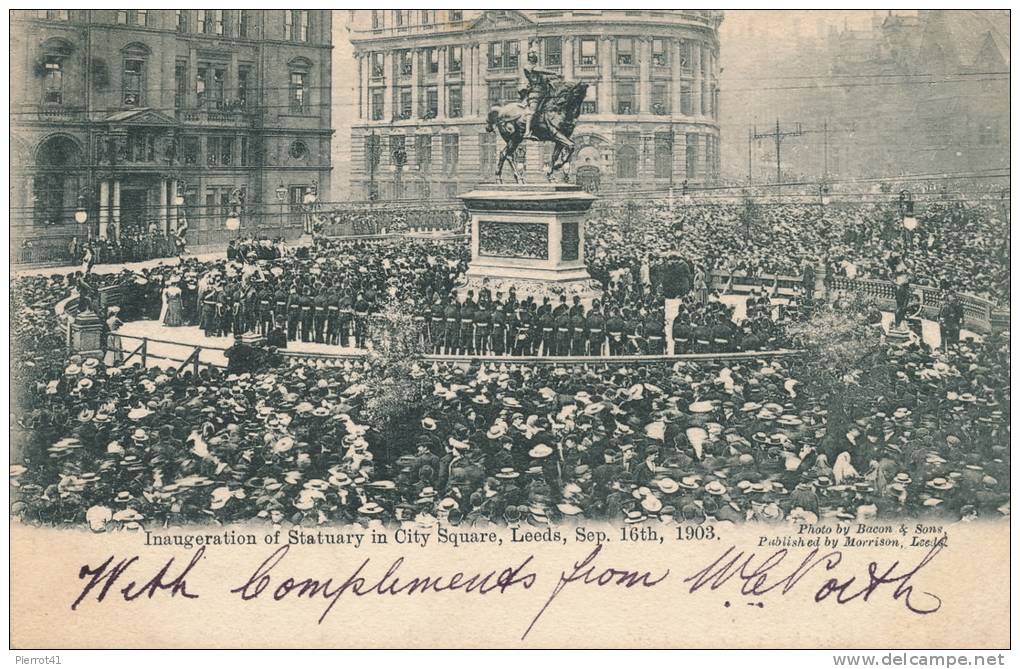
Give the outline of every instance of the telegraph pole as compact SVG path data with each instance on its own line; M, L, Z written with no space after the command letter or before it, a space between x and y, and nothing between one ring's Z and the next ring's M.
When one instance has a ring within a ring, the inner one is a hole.
M752 156L752 145L754 138L753 130L750 126L748 129L748 139L747 170L747 180L749 185L753 185Z
M776 184L778 188L782 182L781 169L781 146L782 140L788 137L800 136L804 134L801 128L801 124L797 122L795 130L781 130L779 119L777 118L774 130L766 133L757 133L755 128L753 135L753 139L773 139L775 143L776 153Z

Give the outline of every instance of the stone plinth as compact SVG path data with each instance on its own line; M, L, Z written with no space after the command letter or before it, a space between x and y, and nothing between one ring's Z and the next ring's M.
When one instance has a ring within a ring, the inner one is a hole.
M600 288L587 272L584 259L585 215L596 198L573 184L508 185L484 184L460 197L468 210L471 236L471 259L460 294L472 288L476 294L485 286L493 293L502 292L505 296L513 286L519 296L577 295L587 302L601 294Z
M74 316L70 324L70 350L75 353L101 355L101 345L102 323L97 315L89 309Z

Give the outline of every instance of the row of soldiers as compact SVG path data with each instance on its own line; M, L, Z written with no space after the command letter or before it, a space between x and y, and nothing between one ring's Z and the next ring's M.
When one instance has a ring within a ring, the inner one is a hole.
M92 264L112 264L139 262L159 258L175 258L179 253L177 241L174 235L157 231L141 232L125 232L120 235L119 239L93 239L81 242L76 236L68 243L69 258L80 263L87 248L92 255Z
M590 309L586 309L577 295L569 305L565 295L561 295L556 305L547 295L539 305L531 295L520 301L512 288L506 297L499 291L494 298L484 288L476 298L473 290L468 290L464 301L460 302L455 294L435 297L428 313L416 314L422 344L434 353L454 355L591 356L665 353L665 321L663 307L630 309L594 300Z
M330 286L320 281L312 285L302 285L295 281L287 285L282 282L231 282L218 277L201 296L201 325L207 336L239 335L251 331L268 336L277 331L276 339L337 345L343 347L354 346L365 348L368 340L370 315L376 311L377 301L374 290L342 282Z

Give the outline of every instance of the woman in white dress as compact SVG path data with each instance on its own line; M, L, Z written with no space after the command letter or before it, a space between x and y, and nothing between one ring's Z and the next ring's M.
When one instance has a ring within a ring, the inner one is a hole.
M174 276L163 290L163 305L160 318L164 325L171 327L178 327L184 325L182 293L178 278Z

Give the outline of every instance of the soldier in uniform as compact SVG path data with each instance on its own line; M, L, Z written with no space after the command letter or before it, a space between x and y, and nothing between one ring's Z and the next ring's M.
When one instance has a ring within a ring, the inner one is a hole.
M964 309L955 292L949 291L945 297L939 312L938 317L941 344L944 349L959 342L960 334L964 318Z
M650 355L660 355L665 353L664 346L665 342L664 335L664 319L662 314L658 310L653 308L648 310L643 323L642 332L645 343L645 352Z
M461 354L469 355L473 354L473 348L474 344L473 339L474 313L477 306L474 300L473 290L469 290L464 302L460 307L460 322L458 347Z
M484 355L488 352L489 346L489 339L491 318L490 305L486 304L486 300L483 292L481 300L473 315L474 335L474 352L478 355Z
M340 346L345 348L350 345L350 336L353 317L353 309L354 301L349 282L345 287L339 301L338 342Z
M579 298L574 296L575 304L571 307L569 315L571 324L571 332L570 349L569 354L575 356L582 356L586 355L587 332L587 321L585 317L583 307L580 303Z
M211 337L216 335L217 325L217 311L220 294L220 287L214 283L209 288L204 295L202 299L201 310L201 326L206 336Z
M325 343L325 331L328 312L329 301L325 286L318 283L316 293L313 299L313 320L314 341L317 343Z
M674 355L682 355L690 352L692 329L690 323L690 315L684 310L680 310L674 320L672 326L673 351Z
M605 340L605 332L606 320L598 300L594 300L590 311L586 318L588 339L587 346L587 355L594 356L601 356Z
M335 283L334 286L326 291L326 342L331 345L339 345L340 299L340 292Z
M512 327L513 337L512 343L514 355L521 356L529 356L534 354L532 346L533 338L533 330L534 326L531 308L534 304L529 297L526 301L521 303L514 315L515 322Z
M555 326L554 341L553 345L554 355L561 356L566 356L570 354L570 348L572 336L572 324L569 310L566 306L565 297L561 295L561 303L554 312L554 320Z
M491 351L493 355L501 356L505 354L506 350L507 332L506 315L502 304L497 300L495 307L491 313Z
M451 295L444 310L445 328L443 341L444 353L448 355L454 354L459 347L460 311L460 306L455 295Z
M613 307L610 318L607 320L606 327L608 336L609 352L612 357L624 354L626 344L625 339L626 322L624 320L618 307Z
M566 297L565 295L560 295L558 303L553 310L553 316L558 317L564 313L569 313L569 308L567 304Z
M526 110L524 115L525 125L524 140L535 139L533 132L533 123L534 115L539 112L543 103L551 94L552 82L561 76L556 72L539 67L537 51L529 50L527 58L529 65L523 69L527 82Z
M297 341L298 328L301 320L301 296L296 284L291 286L287 304L287 335L288 341Z
M640 313L635 310L628 309L624 311L625 321L627 325L626 335L627 343L626 353L632 355L637 355L643 352L644 339L642 335L643 329L643 322Z
M257 296L258 300L258 331L262 336L267 336L272 328L272 319L273 295L269 286L263 286L258 292Z
M364 295L359 293L356 297L354 305L354 322L355 346L362 349L366 348L368 332L368 325L369 305Z
M314 315L313 288L307 287L302 290L299 300L300 308L300 337L302 342L308 342L312 341L312 335Z
M548 298L545 298L545 303L538 309L537 328L538 335L541 345L541 355L548 356L554 355L555 337L555 330L556 326L554 317L551 308L548 308Z
M441 353L445 331L445 312L446 304L444 299L437 293L434 297L430 313L429 338L432 352L436 354Z

